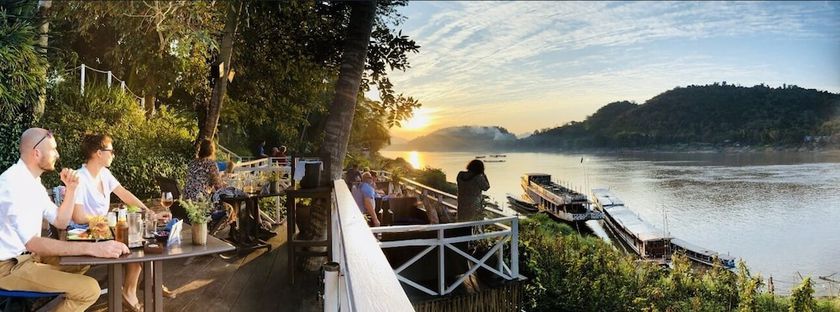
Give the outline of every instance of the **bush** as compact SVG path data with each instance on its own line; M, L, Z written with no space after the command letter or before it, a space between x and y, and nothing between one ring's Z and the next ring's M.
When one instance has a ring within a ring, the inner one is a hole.
M415 170L412 174L412 178L416 181L427 186L431 187L450 194L457 194L457 185L446 180L446 174L441 169L435 168L427 167L421 170Z
M0 170L4 170L16 162L19 157L18 146L19 137L32 121L32 108L38 101L40 89L46 84L45 78L46 64L45 60L34 49L36 31L22 19L18 19L14 22L10 22L4 11L0 10L0 134Z
M523 275L529 278L524 290L526 311L774 311L839 311L837 303L829 300L814 300L811 282L807 278L793 293L789 298L773 296L759 291L762 278L752 276L742 261L736 274L717 266L704 270L693 269L688 258L675 254L671 270L662 269L650 263L637 261L634 257L626 256L598 238L581 236L565 225L558 224L542 214L537 214L522 223L520 227L520 266Z
M164 107L152 118L147 119L137 101L116 88L110 89L104 87L88 86L84 95L79 94L76 83L64 82L49 91L48 104L41 127L51 129L55 133L58 143L62 167L79 168L84 161L80 148L81 138L87 133L104 133L113 137L116 154L111 170L124 187L140 198L159 197L159 191L155 179L158 175L173 178L183 182L188 162L193 158L192 142L197 132L194 121L186 119ZM58 176L54 173L46 176L44 182L46 186L59 185Z

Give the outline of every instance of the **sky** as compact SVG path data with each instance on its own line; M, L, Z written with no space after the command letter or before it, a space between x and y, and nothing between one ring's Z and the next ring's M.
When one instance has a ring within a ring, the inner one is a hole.
M709 84L719 82L751 86L763 83L772 87L788 84L840 93L840 2L823 1L809 2L537 2L505 2L491 1L457 2L411 1L398 11L406 18L397 28L421 45L419 53L409 55L410 68L405 71L391 71L389 75L396 91L419 99L423 107L401 128L392 128L391 133L398 138L410 139L444 127L466 125L501 126L518 135L585 119L599 108L614 101L629 100L641 104L655 95L680 86ZM367 97L378 99L374 89Z

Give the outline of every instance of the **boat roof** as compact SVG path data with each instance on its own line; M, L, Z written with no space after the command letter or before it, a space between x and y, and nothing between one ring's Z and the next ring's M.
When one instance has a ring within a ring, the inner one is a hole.
M602 206L615 206L624 205L624 202L616 195L611 191L607 189L601 188L592 189L592 194Z
M713 250L708 249L695 245L683 240L675 238L671 240L673 244L680 246L685 249L691 250L691 251L709 256L714 256L716 255L719 259L724 260L735 260L735 257L717 252Z
M528 177L535 176L550 176L550 174L542 173L525 173L524 176L530 176Z
M671 237L666 235L660 230L643 220L635 213L625 206L613 206L609 207L605 207L605 209L615 221L619 223L619 225L642 240L649 241L647 240L668 239Z

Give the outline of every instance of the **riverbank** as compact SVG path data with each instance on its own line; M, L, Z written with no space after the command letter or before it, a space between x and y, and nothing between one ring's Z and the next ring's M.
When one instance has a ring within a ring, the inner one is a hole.
M642 147L606 147L572 148L551 147L539 148L514 148L503 146L490 149L472 149L468 148L442 151L412 149L410 146L402 145L387 148L383 150L387 152L406 151L431 152L470 152L480 154L492 153L537 152L576 154L602 154L606 155L613 154L642 153L766 153L789 152L840 153L840 145L828 145L824 146L812 145L788 146L773 146L767 145L757 146L734 144L677 144L673 145L646 146Z

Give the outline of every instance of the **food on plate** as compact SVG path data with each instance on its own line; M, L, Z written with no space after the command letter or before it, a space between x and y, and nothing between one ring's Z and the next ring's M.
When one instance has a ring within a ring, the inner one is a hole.
M107 220L105 216L94 216L89 218L89 232L90 238L98 240L101 239L108 239L112 237L110 229L108 225Z

